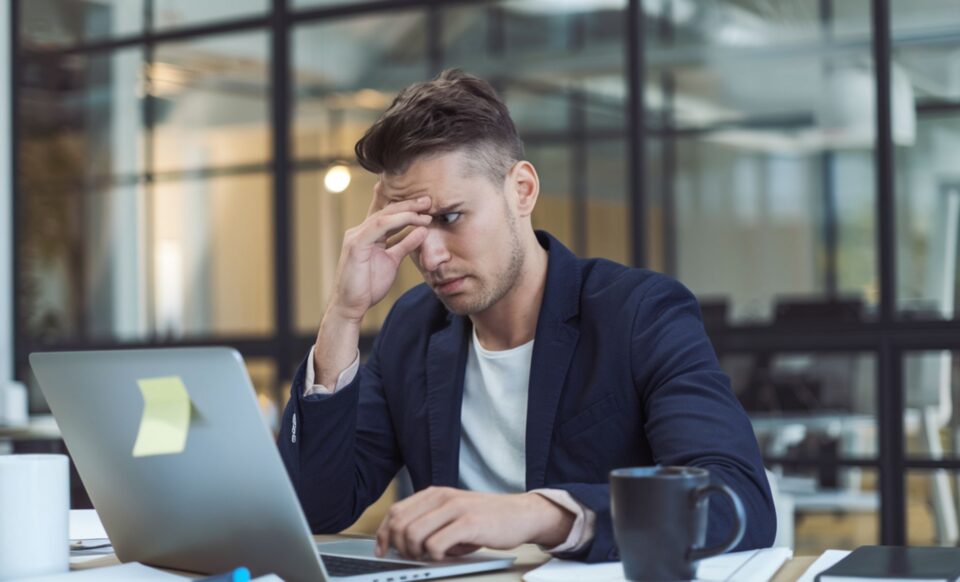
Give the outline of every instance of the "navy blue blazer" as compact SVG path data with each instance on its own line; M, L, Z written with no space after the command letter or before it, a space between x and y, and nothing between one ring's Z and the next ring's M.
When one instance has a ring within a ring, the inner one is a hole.
M617 559L610 513L608 471L619 466L686 465L708 468L713 480L727 484L738 493L747 511L747 530L738 550L772 545L776 527L773 504L754 433L746 413L733 394L703 328L696 298L678 282L649 270L631 268L603 259L579 259L548 233L537 232L539 242L549 253L547 279L537 326L530 373L526 436L526 489L551 488L563 489L597 514L595 539L578 553L564 557L594 562ZM281 426L279 448L313 533L334 533L351 525L381 494L404 464L417 491L432 485L457 487L461 404L471 325L469 318L450 314L425 283L406 292L393 306L375 341L369 358L353 382L332 395L303 396L306 361L297 371ZM732 526L732 506L721 496L711 497L707 544L720 543Z

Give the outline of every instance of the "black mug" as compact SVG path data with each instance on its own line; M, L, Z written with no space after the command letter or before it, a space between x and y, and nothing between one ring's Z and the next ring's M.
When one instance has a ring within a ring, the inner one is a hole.
M611 509L615 537L626 578L630 580L658 581L694 579L698 562L703 559L727 552L738 544L745 532L746 518L742 503L737 494L724 484L710 484L708 471L699 467L668 467L615 468L610 474L611 494ZM736 527L724 542L714 547L704 549L707 527L709 494L713 492L723 493L731 500L735 511Z

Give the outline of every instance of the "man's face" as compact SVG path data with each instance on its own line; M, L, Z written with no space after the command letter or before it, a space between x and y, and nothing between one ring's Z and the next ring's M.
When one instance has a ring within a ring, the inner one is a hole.
M523 264L523 256L516 214L502 185L495 185L485 174L471 170L465 158L469 153L457 151L416 159L404 173L397 175L381 175L380 194L384 204L428 195L432 202L429 212L433 216L425 241L410 255L426 281L449 310L460 315L470 315L482 312L500 300L517 283Z

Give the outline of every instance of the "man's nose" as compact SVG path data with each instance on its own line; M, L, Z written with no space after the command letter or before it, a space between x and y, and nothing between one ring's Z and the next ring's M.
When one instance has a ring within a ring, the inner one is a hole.
M445 235L440 229L428 228L428 233L419 250L419 257L422 269L428 272L434 271L449 259L449 253L446 246Z

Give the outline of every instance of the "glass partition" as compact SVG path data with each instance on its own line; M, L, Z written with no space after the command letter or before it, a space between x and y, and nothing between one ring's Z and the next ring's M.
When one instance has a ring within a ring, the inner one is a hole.
M147 71L154 118L151 139L153 171L157 173L249 166L263 166L271 160L269 109L271 93L269 83L268 36L264 31L237 33L157 45Z
M892 4L893 56L892 102L894 134L896 145L897 250L898 266L897 294L900 317L911 320L956 320L957 281L959 276L957 249L960 237L960 176L956 170L956 152L960 145L960 69L957 58L960 53L960 14L952 3L932 0L909 2L894 0Z
M728 304L728 323L774 323L779 303L800 300L828 303L847 300L859 304L859 317L869 319L876 310L877 300L873 118L864 114L863 104L874 100L868 1L848 2L707 3L645 2L650 29L646 49L650 140L655 160L665 166L651 171L652 215L663 216L663 235L662 264L701 297L721 298Z

